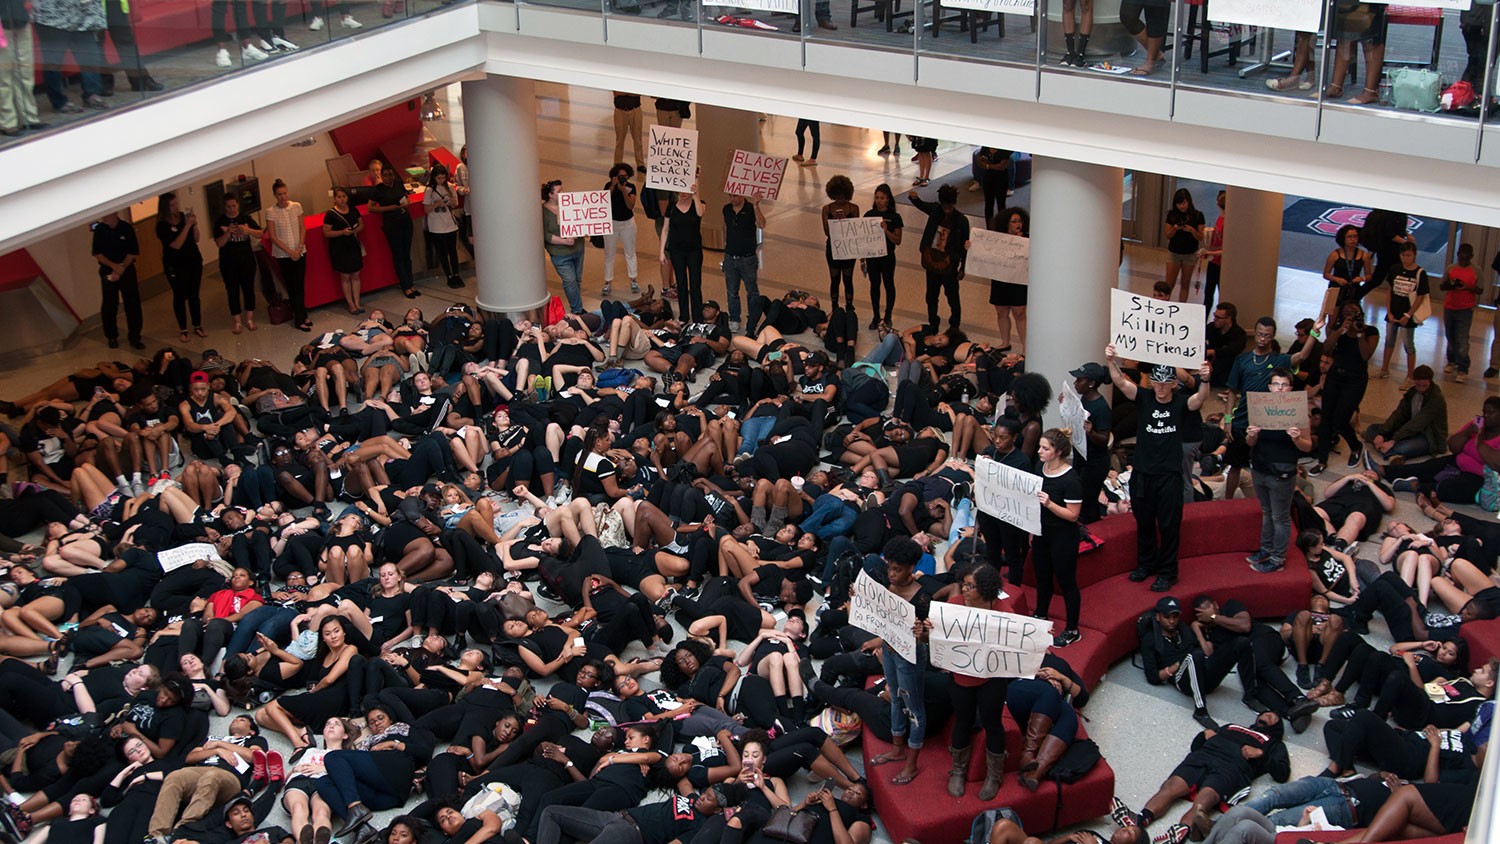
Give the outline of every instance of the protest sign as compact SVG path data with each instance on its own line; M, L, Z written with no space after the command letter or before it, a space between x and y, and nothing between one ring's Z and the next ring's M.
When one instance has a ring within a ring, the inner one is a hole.
M1274 392L1257 392L1246 393L1248 408L1248 424L1267 430L1286 430L1295 426L1305 432L1309 430L1309 411L1307 395L1304 391Z
M913 628L916 618L915 607L908 601L893 593L876 581L862 569L856 580L850 605L849 624L880 637L889 648L909 662L916 662L916 640Z
M783 14L800 15L798 0L738 0L734 4L734 8L750 9Z
M1325 0L1214 0L1207 14L1209 19L1216 22L1306 32L1318 32Z
M1028 284L1029 239L1000 232L989 231L981 227L973 227L970 234L970 245L965 264L966 276L991 279L996 281L1024 285Z
M724 194L775 200L778 196L788 162L786 158L735 149L731 154L723 189Z
M688 192L696 183L698 134L696 130L652 124L649 129L646 188Z
M593 191L567 192L558 194L558 218L561 237L576 238L609 235L613 234L610 190L595 190Z
M1003 14L1034 15L1035 0L944 0L942 6L947 7Z
M223 562L214 545L207 543L202 542L186 544L157 552L157 559L164 573L168 573L184 566L188 566L201 559L212 561Z
M887 255L885 231L881 228L882 217L859 217L850 219L828 221L832 256L834 260L879 257Z
M1042 478L1038 475L1023 471L980 455L976 458L974 491L977 505L982 512L1035 535L1041 535L1040 502L1037 495L1041 488Z
M1200 304L1164 301L1114 288L1111 292L1111 313L1108 336L1119 356L1152 364L1164 364L1196 371L1206 358L1205 345L1206 308Z
M1070 439L1078 460L1085 460L1087 456L1087 434L1083 426L1088 418L1088 414L1082 403L1081 398L1072 382L1064 382L1064 389L1059 407L1063 427L1070 429Z
M949 603L934 601L930 607L929 658L932 666L976 677L1034 677L1052 640L1052 622L1048 620Z

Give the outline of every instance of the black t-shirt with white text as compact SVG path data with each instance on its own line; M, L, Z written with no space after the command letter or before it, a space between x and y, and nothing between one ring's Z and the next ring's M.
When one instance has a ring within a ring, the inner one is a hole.
M1138 419L1136 445L1133 461L1135 471L1165 474L1180 474L1182 470L1182 451L1184 418L1187 411L1187 398L1177 391L1166 403L1158 403L1154 391L1147 389L1137 389Z

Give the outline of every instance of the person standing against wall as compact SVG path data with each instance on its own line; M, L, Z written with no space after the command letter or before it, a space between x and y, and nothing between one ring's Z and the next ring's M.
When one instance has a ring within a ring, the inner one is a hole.
M163 268L173 294L173 308L180 332L180 343L189 342L188 319L190 313L194 332L205 339L207 335L202 327L200 293L203 265L203 259L197 244L200 237L197 218L193 210L181 211L179 199L172 192L159 196L157 213L156 234L163 247Z
M272 256L277 262L293 311L293 323L299 330L310 332L313 326L307 314L305 299L305 282L306 254L304 212L300 203L288 200L289 190L281 179L275 179L272 188L276 203L264 211L272 246Z
M382 231L390 250L393 267L399 285L407 298L415 298L421 294L415 287L411 264L411 245L414 228L408 209L410 201L408 193L395 167L388 167L381 170L381 182L370 193L368 210L381 214Z
M223 214L213 223L213 236L219 251L219 272L224 285L233 322L232 334L242 334L242 303L249 330L257 331L254 315L256 305L255 288L257 261L254 255L252 238L258 240L261 236L261 226L248 214L242 213L239 200L233 193L225 195Z
M323 231L327 245L327 252L331 268L339 275L342 290L349 313L356 314L364 313L359 300L361 290L359 274L363 266L363 248L359 237L364 225L361 216L351 205L347 188L340 186L333 188L334 205L324 216Z
M142 312L135 264L139 256L139 246L133 227L122 219L117 212L110 212L91 228L93 233L91 253L99 265L102 298L100 315L102 326L109 348L119 348L117 316L118 308L123 304L126 316L129 346L137 350L144 350L145 346L141 338L142 326Z

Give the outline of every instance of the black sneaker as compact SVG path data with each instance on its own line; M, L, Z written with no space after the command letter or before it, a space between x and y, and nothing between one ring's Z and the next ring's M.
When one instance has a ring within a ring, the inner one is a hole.
M1488 379L1494 378L1498 375L1500 375L1500 370L1495 367L1488 367L1483 373L1483 378Z
M1130 582L1143 582L1152 575L1150 570L1142 566L1139 566L1130 573L1129 578Z
M1321 461L1316 463L1308 469L1308 474L1311 476L1316 476L1322 474L1327 468L1326 463Z
M1329 714L1330 718L1336 720L1343 720L1351 718L1359 712L1362 708L1349 704L1331 710Z
M1205 729L1218 730L1220 726L1209 714L1206 709L1196 709L1193 713L1193 719Z
M1311 689L1315 684L1312 677L1312 667L1308 664L1298 664L1296 671L1296 682L1299 688L1306 690Z
M1317 702L1313 699L1305 697L1293 705L1287 713L1286 719L1291 725L1295 733L1300 734L1304 732L1310 724L1312 716L1319 708Z
M1053 646L1059 648L1067 647L1081 639L1081 633L1076 629L1066 629L1054 637Z
M1350 468L1357 467L1361 462L1363 455L1363 448L1351 452L1346 465Z
M1164 575L1158 575L1151 585L1150 590L1156 592L1165 592L1171 589L1177 583L1177 578Z
M1258 715L1270 710L1263 704L1259 699L1251 695L1242 696L1242 704L1253 712Z

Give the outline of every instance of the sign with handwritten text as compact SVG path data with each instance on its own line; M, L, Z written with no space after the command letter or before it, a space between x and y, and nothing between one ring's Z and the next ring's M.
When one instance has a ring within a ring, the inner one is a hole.
M1309 431L1309 409L1306 391L1274 392L1254 391L1246 394L1248 409L1248 424L1267 430L1285 430L1295 427L1303 431Z
M738 195L773 200L777 200L788 162L787 158L736 149L732 151L727 169L723 191L726 195Z
M1041 535L1039 492L1043 479L1038 475L1021 470L980 455L976 458L974 487L976 503L982 512L1034 535Z
M1197 370L1205 359L1206 310L1204 305L1160 300L1114 288L1111 292L1111 312L1108 337L1121 357L1153 364L1163 364Z
M1070 440L1078 460L1086 460L1088 455L1087 433L1084 426L1088 419L1088 413L1082 402L1081 397L1071 381L1064 381L1064 389L1059 404L1062 426L1070 430Z
M1033 16L1035 8L1035 0L944 0L942 5L946 7L966 9L985 12Z
M588 237L609 235L613 234L610 191L605 190L566 192L558 194L558 219L561 237Z
M1306 32L1315 32L1319 30L1323 7L1327 4L1322 0L1215 0L1209 7L1208 17L1215 22Z
M828 221L832 257L835 261L862 258L882 257L887 254L885 233L881 226L883 219L879 217L859 217L848 219Z
M916 619L916 609L911 603L875 581L867 572L861 569L855 583L850 605L849 624L876 635L905 660L915 663L917 657L916 638L913 629Z
M966 272L968 276L1015 284L1027 285L1029 280L1029 239L1000 232L989 231L980 227L971 227L970 237L971 243L965 263Z
M1006 677L1034 677L1052 640L1052 624L1049 620L944 602L934 601L928 614L933 626L928 634L930 662L934 667L981 678Z
M649 128L646 187L651 188L685 192L691 190L697 179L697 147L698 135L697 130L653 124Z

